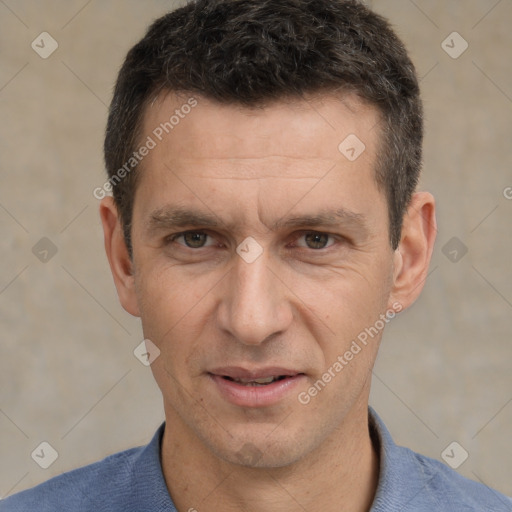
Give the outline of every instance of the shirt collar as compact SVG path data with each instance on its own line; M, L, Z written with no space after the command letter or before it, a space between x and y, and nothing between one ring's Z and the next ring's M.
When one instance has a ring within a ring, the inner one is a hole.
M164 478L161 460L161 444L165 426L164 422L156 432L148 445L142 450L133 464L132 487L131 491L133 500L136 505L132 510L145 510L173 512L177 512L171 498Z
M369 406L369 422L370 434L380 459L380 470L378 484L373 504L369 512L382 512L392 510L405 510L407 505L413 501L425 488L431 476L427 475L411 450L396 445L384 423L373 409Z

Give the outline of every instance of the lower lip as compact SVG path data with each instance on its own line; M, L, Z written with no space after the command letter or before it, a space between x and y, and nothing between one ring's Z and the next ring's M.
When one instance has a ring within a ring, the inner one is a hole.
M210 378L214 381L222 396L230 402L235 405L243 407L262 407L272 405L277 403L293 390L306 376L301 374L285 378L266 385L256 386L247 386L224 378L218 375L210 374Z

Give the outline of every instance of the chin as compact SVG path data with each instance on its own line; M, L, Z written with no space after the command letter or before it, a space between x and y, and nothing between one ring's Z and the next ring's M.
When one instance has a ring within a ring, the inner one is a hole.
M296 436L291 436L289 432L282 432L282 436L274 436L270 441L268 431L263 434L244 435L234 436L238 440L235 444L232 438L228 439L220 446L211 447L217 456L227 462L249 468L259 468L264 469L283 468L292 465L302 458L306 456L309 451L315 449L312 442L312 436L308 436L308 443L303 439L296 439ZM234 450L234 446L239 447Z

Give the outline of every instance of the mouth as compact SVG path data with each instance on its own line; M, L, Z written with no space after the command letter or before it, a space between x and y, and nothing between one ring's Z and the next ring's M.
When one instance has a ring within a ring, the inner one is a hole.
M261 407L275 404L286 398L297 385L305 378L305 374L296 370L275 367L250 370L239 367L227 367L213 370L208 374L222 398L235 405L246 407Z
M278 376L274 376L262 378L254 379L248 379L234 378L227 376L220 376L223 378L230 381L246 386L266 386L273 383L290 377L291 376L280 375Z

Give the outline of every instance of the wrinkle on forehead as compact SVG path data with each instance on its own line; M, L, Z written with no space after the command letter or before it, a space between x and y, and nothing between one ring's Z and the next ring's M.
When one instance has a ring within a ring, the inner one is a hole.
M233 104L221 104L195 94L198 104L166 137L166 145L178 151L182 157L193 158L199 153L214 158L223 153L242 158L259 158L259 154L271 156L278 155L305 160L312 157L323 158L327 155L332 158L339 156L337 145L354 129L361 139L365 139L380 117L376 109L366 104L353 94L329 94L308 99L284 99L260 108L250 108ZM183 102L177 95L168 92L145 111L144 133L151 133L153 128L166 121ZM289 134L286 144L280 145L280 138ZM317 138L317 144L311 145L308 141ZM288 123L284 128L281 122L284 117ZM250 140L248 145L247 137L248 133Z
M214 158L206 157L170 159L166 161L165 166L168 170L178 172L183 171L187 178L244 180L265 179L290 179L294 180L311 179L318 179L322 177L338 163L335 159L329 159L292 157L277 155L266 155L261 157L231 158Z

